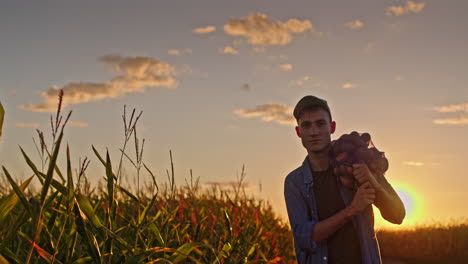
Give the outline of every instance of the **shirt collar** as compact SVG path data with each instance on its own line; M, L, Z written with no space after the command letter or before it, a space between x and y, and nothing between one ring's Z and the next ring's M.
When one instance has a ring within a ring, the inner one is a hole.
M304 180L304 184L310 184L313 182L312 171L309 162L308 157L307 155L303 163L302 164L302 168Z

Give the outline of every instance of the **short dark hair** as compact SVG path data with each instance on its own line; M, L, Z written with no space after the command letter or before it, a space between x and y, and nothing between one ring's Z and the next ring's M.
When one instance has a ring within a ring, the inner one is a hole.
M303 112L307 110L311 110L314 111L318 109L322 109L329 113L328 114L331 122L332 120L331 112L329 107L327 101L312 95L307 95L302 98L296 105L294 109L293 114L297 122L299 119Z

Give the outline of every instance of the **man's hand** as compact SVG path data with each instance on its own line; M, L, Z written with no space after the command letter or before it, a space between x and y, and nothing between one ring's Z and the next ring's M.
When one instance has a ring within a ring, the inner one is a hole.
M352 168L348 167L344 165L338 165L335 169L335 175L338 175L341 182L345 187L349 189L353 189L354 187L354 179L352 173ZM348 154L345 152L341 152L336 158L336 160L340 162L347 163Z
M367 183L362 184L357 191L349 207L349 211L351 216L353 216L361 212L375 201L375 190L368 181Z
M377 180L376 178L369 169L367 165L368 164L353 164L353 168L352 173L353 176L358 182L361 185L367 182L369 182L374 189L379 190L382 188L380 184Z

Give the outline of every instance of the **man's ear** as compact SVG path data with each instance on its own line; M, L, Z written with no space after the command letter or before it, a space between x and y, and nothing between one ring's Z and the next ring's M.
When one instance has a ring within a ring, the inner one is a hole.
M296 126L295 129L296 133L298 137L301 137L300 130L298 126Z
M331 133L332 135L335 131L336 129L336 122L334 121L332 121L331 126Z

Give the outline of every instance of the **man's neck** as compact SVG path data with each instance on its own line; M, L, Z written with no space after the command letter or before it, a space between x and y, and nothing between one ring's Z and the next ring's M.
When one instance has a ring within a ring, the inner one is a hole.
M311 166L312 171L324 171L328 169L330 162L329 163L328 151L328 147L327 149L321 152L308 152L308 159Z

